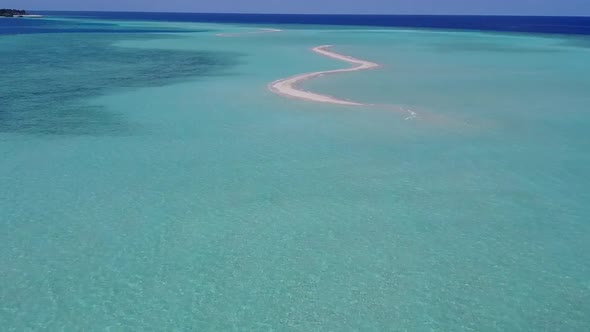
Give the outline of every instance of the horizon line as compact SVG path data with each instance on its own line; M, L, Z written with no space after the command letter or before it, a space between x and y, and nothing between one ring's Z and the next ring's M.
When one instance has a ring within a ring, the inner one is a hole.
M377 14L365 13L361 14L343 13L267 13L245 12L189 12L167 11L146 11L124 10L69 10L47 9L33 9L26 11L36 12L61 12L82 13L87 12L92 13L156 13L179 14L193 14L216 15L288 15L331 16L450 16L463 16L484 17L488 17L492 16L497 17L560 17L583 18L590 18L590 14L586 16L584 15L547 15L533 14L529 15L521 14L411 14L407 13L393 14Z

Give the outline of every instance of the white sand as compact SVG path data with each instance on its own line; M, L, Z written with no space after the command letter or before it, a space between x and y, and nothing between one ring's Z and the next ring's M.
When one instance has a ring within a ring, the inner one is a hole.
M328 50L332 45L326 45L313 48L312 51L325 56L353 64L354 66L350 68L315 72L303 74L275 81L268 86L271 91L280 95L311 101L344 105L357 106L362 106L366 104L356 102L348 100L340 99L330 96L318 94L302 90L297 88L297 84L303 81L323 75L373 69L379 67L378 64L368 61L358 59L348 56L336 53Z
M413 111L400 106L386 105L378 106L380 105L367 104L315 93L299 89L297 85L303 81L325 75L339 73L374 69L379 67L380 65L376 63L355 58L330 51L329 48L333 45L324 45L311 49L318 54L342 61L352 64L353 67L341 69L314 72L302 74L287 78L278 80L268 85L269 90L280 95L310 101L352 106L370 106L390 109L410 114L404 119L409 120L416 118L417 114ZM283 30L277 29L259 29L258 31L239 33L221 33L216 35L222 37L230 37L253 34L280 32Z

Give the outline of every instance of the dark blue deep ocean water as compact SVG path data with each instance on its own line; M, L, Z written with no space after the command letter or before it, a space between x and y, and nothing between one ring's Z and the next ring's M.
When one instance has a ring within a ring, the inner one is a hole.
M122 28L115 24L109 23L105 21L101 22L90 22L58 20L32 19L12 18L4 18L0 20L0 35L19 34L52 33L146 33L169 32L181 32L189 30L163 28L159 29L141 28L142 29L126 28ZM60 13L59 17L75 17L80 14L68 13ZM109 15L105 13L101 19L116 18L117 15ZM53 17L56 13L44 13Z
M575 34L590 34L590 17L550 17L508 16L440 16L412 15L297 15L275 14L216 14L194 13L161 13L139 12L43 12L49 15L72 16L102 19L143 20L186 22L207 22L257 24L308 24L397 27L448 29L460 29L540 33Z

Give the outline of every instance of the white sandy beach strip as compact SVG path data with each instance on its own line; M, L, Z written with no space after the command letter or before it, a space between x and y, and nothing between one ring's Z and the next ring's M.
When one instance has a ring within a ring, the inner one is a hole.
M349 72L374 69L380 66L375 63L340 54L329 50L332 45L324 45L313 48L312 51L325 56L353 64L354 66L350 68L314 72L302 74L287 78L278 80L269 85L269 89L275 93L283 96L296 98L311 101L344 105L357 106L362 106L366 104L315 93L299 89L297 85L306 80L325 75L338 73Z
M324 45L313 48L312 51L325 56L352 64L353 66L349 68L314 72L302 74L287 78L278 80L268 85L268 88L275 93L284 96L310 101L343 105L354 106L370 106L390 109L408 114L405 120L410 120L416 118L417 114L413 111L400 106L388 105L378 105L362 103L353 101L315 93L303 90L297 87L298 84L306 80L329 74L367 70L378 68L380 65L376 63L359 59L349 56L340 54L329 50L332 45Z
M404 119L408 120L416 118L417 114L413 111L400 106L368 104L321 94L311 92L300 89L298 86L303 81L325 75L374 69L379 67L379 64L372 62L337 53L329 50L333 45L323 45L312 48L312 51L321 55L352 64L352 67L342 69L321 71L301 74L272 82L268 85L268 89L274 93L282 96L300 99L308 101L327 103L351 106L370 106L391 109L403 112L409 115ZM240 33L221 33L216 35L220 37L233 37L254 34L281 32L283 30L267 28L255 31Z

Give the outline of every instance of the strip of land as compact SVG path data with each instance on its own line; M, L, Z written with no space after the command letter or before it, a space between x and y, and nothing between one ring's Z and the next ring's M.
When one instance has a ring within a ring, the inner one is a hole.
M300 89L297 85L303 81L325 75L332 74L374 69L380 66L375 63L340 54L329 50L332 45L324 45L313 48L312 51L325 56L353 64L354 66L350 68L314 72L302 74L287 78L278 80L269 85L269 89L275 93L283 96L312 101L344 105L357 106L362 106L366 104L311 92Z
M306 80L330 74L368 70L378 68L380 65L376 63L337 53L329 50L333 45L323 45L312 48L312 51L321 55L352 64L353 66L349 68L321 71L302 74L275 81L268 85L269 90L279 95L310 101L335 104L353 106L363 106L384 107L409 114L406 118L407 120L416 118L417 114L413 111L399 106L391 106L367 104L354 101L306 91L298 87L300 83ZM240 33L221 33L216 35L220 37L232 37L253 34L280 32L283 30L277 29L260 29L256 31Z
M329 50L332 45L324 45L311 49L318 54L342 61L352 64L353 66L349 68L314 72L302 74L279 80L269 84L268 88L275 93L283 96L310 101L352 106L364 106L383 107L406 113L408 116L404 119L408 120L416 118L417 114L413 111L400 106L384 105L378 105L368 104L311 92L303 90L297 86L303 81L325 75L374 69L379 67L380 65L376 63L359 59L349 56L340 54Z

